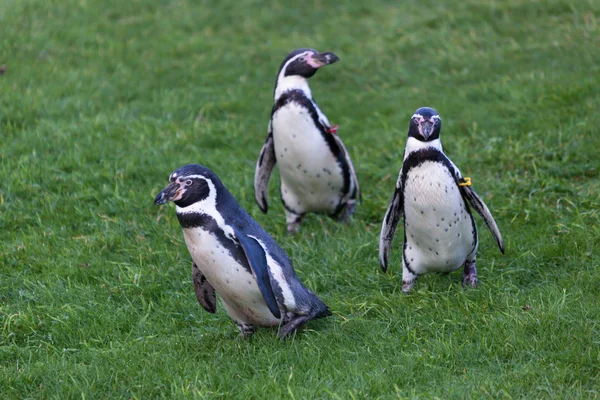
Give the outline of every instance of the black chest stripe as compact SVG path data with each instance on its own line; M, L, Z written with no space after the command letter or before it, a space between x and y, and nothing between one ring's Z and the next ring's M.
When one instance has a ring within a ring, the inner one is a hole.
M403 200L405 197L405 185L409 171L414 168L419 166L428 161L440 163L447 169L462 197L465 209L469 216L471 221L473 238L474 243L477 243L477 228L469 206L468 200L458 184L461 177L456 176L452 165L448 158L440 151L432 147L428 147L411 153L409 155L403 163L401 181L401 186L403 189Z
M228 237L218 225L215 219L206 214L200 213L185 213L181 214L177 213L177 217L182 228L186 229L197 228L201 228L214 234L219 242L223 247L248 273L252 274L250 266L243 250L238 244ZM220 251L215 249L214 251Z
M297 104L307 109L315 125L319 130L323 138L326 142L330 150L335 157L337 162L341 169L343 175L344 185L342 192L344 194L348 192L350 185L350 169L346 162L344 151L338 146L332 133L327 132L324 126L320 123L318 113L311 100L300 90L289 90L282 94L273 107L271 118L272 118L276 111L292 102Z

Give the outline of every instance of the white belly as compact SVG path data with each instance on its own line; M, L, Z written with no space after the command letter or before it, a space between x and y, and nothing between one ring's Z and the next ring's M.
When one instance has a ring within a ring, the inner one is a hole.
M253 276L231 256L228 250L222 246L213 234L200 228L183 229L184 238L192 258L207 280L221 297L228 315L237 322L248 324L264 326L275 326L280 323L279 319L275 318L268 308Z
M336 208L343 194L344 181L341 168L314 123L307 110L294 103L290 103L277 111L273 116L272 123L274 144L277 162L279 166L281 181L281 194L286 204L298 212L325 212L332 213Z
M405 258L411 269L419 274L434 271L443 272L455 270L460 267L474 250L476 244L474 239L473 226L462 197L449 172L442 164L428 161L408 172L404 190L405 234L406 238Z

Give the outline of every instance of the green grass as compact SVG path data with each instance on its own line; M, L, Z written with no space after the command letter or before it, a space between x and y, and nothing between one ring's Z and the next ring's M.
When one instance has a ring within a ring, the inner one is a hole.
M0 5L0 65L7 65L0 83L0 398L340 398L600 398L600 110L600 2L589 0L513 0L324 2L194 1L1 0ZM302 280L325 300L335 316L311 323L290 341L278 341L274 329L262 329L249 341L238 341L236 328L220 306L216 316L199 309L190 283L190 260L172 207L154 207L152 201L173 170L191 161L212 167L243 206L267 229L290 255ZM480 219L479 288L466 290L460 286L460 273L422 276L411 295L401 293L400 250L396 241L389 274L382 274L377 263L378 233L400 166L409 118L416 108L426 105L437 108L444 122L442 137L446 152L474 184L494 214L506 242L506 255L502 257ZM315 96L351 152L365 197L348 229L317 215L308 217L299 236L287 237L276 185L271 186L271 212L263 216L253 202L253 168L265 137L276 71L283 57L293 48L308 46L337 53L342 61L321 71L310 81Z

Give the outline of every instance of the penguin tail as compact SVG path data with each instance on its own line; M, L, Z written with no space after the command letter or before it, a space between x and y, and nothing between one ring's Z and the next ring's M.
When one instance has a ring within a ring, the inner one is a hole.
M317 297L318 302L313 309L311 314L311 319L315 319L324 318L332 315L332 314L328 306L322 301Z

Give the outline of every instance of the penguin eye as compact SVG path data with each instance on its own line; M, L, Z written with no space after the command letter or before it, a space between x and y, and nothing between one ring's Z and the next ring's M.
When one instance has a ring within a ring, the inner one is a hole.
M189 180L189 179L185 181L185 185L188 186L192 185L193 181L192 183L192 180Z
M306 58L305 60L305 57L300 57L299 60L301 62L305 62Z

